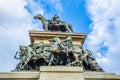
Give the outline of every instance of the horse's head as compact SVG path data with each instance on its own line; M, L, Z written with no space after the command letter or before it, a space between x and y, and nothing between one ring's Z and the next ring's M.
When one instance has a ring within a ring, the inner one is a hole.
M42 19L44 17L40 14L39 14L35 16L34 15L34 19Z
M49 42L54 43L60 43L61 41L59 37L57 36L51 39L49 39Z

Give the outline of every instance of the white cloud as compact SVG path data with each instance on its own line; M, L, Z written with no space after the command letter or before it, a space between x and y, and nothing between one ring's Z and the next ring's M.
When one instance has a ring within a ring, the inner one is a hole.
M49 18L53 16L53 14L62 14L64 12L63 7L64 6L61 1L63 0L49 0L45 1L47 0L40 0L42 1L37 0L39 1L39 4L40 2L45 11L45 14L43 14ZM45 3L45 4L44 5L44 3Z
M7 0L8 1L4 0L1 0L0 3L0 23L1 21L4 22L13 22L17 20L21 21L22 20L26 20L26 18L28 18L30 16L28 12L26 12L26 10L24 8L25 2L22 0L9 0L11 1Z
M19 50L19 45L29 45L30 43L29 39L29 35L28 30L32 29L39 30L38 27L41 25L38 23L34 24L33 17L34 13L41 12L39 13L43 14L43 12L42 8L38 7L36 9L37 4L28 4L28 2L24 0L0 0L0 56L1 54L0 59L0 71L9 71L15 68L15 66L18 62L13 57L16 51ZM35 8L34 11L36 11L32 14L29 13L27 9L25 9L25 6L29 5L31 10L32 9Z
M114 0L116 1L112 0L87 0L87 8L90 15L91 20L93 21L90 27L91 29L90 35L89 33L88 35L86 43L87 48L89 48L94 53L95 53L96 56L98 61L102 66L105 70L105 71L110 72L115 72L120 74L120 66L119 68L120 64L119 62L120 58L120 37L119 39L120 33L120 4L119 6L120 0ZM104 51L102 50L107 49Z
M42 5L45 5L40 3L41 2L35 2L32 0L26 0L27 5L31 11L33 15L35 15L39 13L41 13L43 16L44 12L44 8L43 10Z
M63 7L60 0L49 0L49 3L56 9L58 13L62 13L63 11Z
M29 39L29 35L28 30L38 30L42 29L42 26L40 21L37 21L33 19L33 16L39 13L40 13L46 16L46 15L49 16L48 12L47 14L46 11L46 7L43 7L47 4L42 4L42 1L47 2L43 0L38 1L30 0L0 0L0 56L0 71L9 71L15 68L16 64L18 64L18 61L13 58L14 55L17 50L19 50L19 45L29 45L30 43ZM61 13L63 10L62 4L61 4L60 0L51 0L47 1L51 8L53 8L59 13ZM50 16L52 14L51 12Z

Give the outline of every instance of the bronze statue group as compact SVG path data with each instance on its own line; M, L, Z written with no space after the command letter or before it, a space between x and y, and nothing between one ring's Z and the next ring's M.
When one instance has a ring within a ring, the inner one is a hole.
M72 39L70 35L69 37L68 34L64 40L62 40L57 36L51 39L49 39L50 45L46 45L44 42L40 42L40 43L35 45L21 46L19 47L19 51L17 51L14 57L14 58L19 60L21 62L19 62L14 70L14 71L29 70L39 70L39 67L42 66L78 66L83 67L84 70L91 71L103 71L103 70L98 64L92 54L88 49L82 49L84 48L80 45L75 45L72 43ZM52 20L48 20L45 18L40 14L36 16L33 18L41 20L43 24L43 29L44 27L45 31L54 31L69 32L73 32L72 26L69 24L63 21L61 21L59 20L59 16L55 15Z
M15 70L19 71L24 70L39 70L39 67L42 66L52 66L50 65L55 66L57 65L62 66L78 66L83 67L84 70L97 71L103 71L101 67L98 64L90 51L86 49L83 49L81 46L77 45L73 45L72 40L73 39L69 36L64 40L59 40L61 39L57 36L49 40L50 44L51 45L46 45L42 42L41 42L38 44L34 46L20 46L20 48L18 52L16 52L15 57L14 55L15 59L19 59L20 61L18 65L16 66Z

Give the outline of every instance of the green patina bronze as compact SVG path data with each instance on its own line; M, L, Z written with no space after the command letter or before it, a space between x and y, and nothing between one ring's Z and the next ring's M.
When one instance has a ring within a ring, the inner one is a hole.
M39 66L44 66L42 65L46 66L57 65L74 66L80 66L84 68L84 70L99 71L103 71L103 70L98 64L90 51L86 49L83 49L81 46L73 45L72 40L73 39L69 36L66 37L66 39L62 40L57 36L51 39L49 39L50 44L51 42L50 46L46 46L43 42L40 42L38 45L34 46L20 46L19 52L18 50L15 55L15 59L19 59L20 61L18 65L16 66L15 70L19 71L24 70L39 70Z
M95 71L103 71L103 70L98 64L92 54L88 49L82 49L84 48L80 45L74 45L71 36L67 35L65 39L61 40L58 36L52 38L48 40L50 43L50 45L46 45L44 42L40 42L40 43L33 46L32 45L24 46L19 46L19 51L17 51L14 57L16 59L20 61L17 65L14 71L29 70L39 70L39 67L42 66L54 66L58 65L71 66L78 66L83 67L84 70ZM56 15L50 20L48 20L40 14L37 15L33 17L36 19L42 20L41 21L43 25L43 29L46 31L54 31L69 32L73 32L72 25L60 20L58 15Z
M43 29L46 31L56 31L67 32L71 32L69 31L73 32L73 30L72 25L63 21L59 20L59 16L57 15L54 16L51 20L47 20L45 17L40 14L37 15L33 17L36 19L41 20L41 21L43 25Z

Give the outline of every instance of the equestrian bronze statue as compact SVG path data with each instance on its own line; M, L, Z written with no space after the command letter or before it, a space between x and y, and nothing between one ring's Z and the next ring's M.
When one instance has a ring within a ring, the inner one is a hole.
M42 22L43 28L46 32L47 38L43 36L45 35L43 33L42 35L45 39L45 40L39 36L37 36L42 34L37 34L35 33L36 38L35 36L36 41L33 39L32 38L30 39L34 41L32 42L37 42L37 43L29 45L21 46L19 46L19 50L16 53L14 57L15 59L19 60L19 62L14 70L15 71L33 70L37 70L41 69L38 67L43 66L77 66L81 67L85 70L90 71L96 71L101 72L105 71L101 68L92 54L88 49L84 49L82 43L82 38L83 40L84 38L80 35L82 37L78 38L77 33L65 33L68 32L73 32L72 25L63 21L60 20L58 15L56 15L52 18L51 19L47 19L43 16L41 14L37 14L39 15L34 16L34 18L39 20ZM73 43L78 41L80 41L81 43L79 44L77 44ZM57 32L61 32L58 34L55 32ZM63 34L60 35L60 33L63 33ZM52 35L53 33L54 35L54 36ZM40 37L40 42L39 40ZM48 45L47 43L48 41Z
M56 15L50 20L46 19L45 17L40 14L39 14L35 16L34 15L34 19L36 19L41 20L41 21L43 25L43 29L46 31L55 31L68 32L73 32L73 30L72 25L63 21L59 20L59 16L57 15Z

